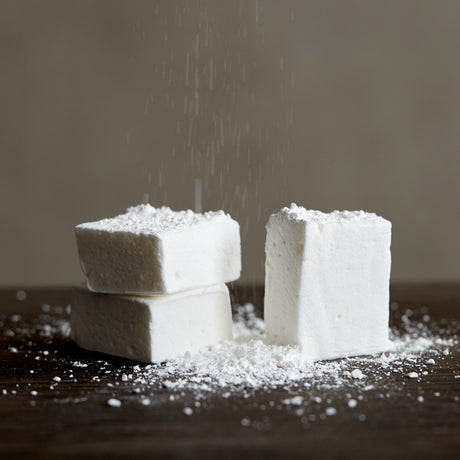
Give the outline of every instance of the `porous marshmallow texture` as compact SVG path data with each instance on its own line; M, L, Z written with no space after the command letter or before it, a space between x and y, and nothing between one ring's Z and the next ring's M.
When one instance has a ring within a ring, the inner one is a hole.
M211 212L200 214L189 211L173 211L167 207L155 208L146 204L129 208L125 213L116 217L78 225L75 230L81 267L87 278L87 286L91 291L104 293L141 295L166 294L213 284L229 282L239 278L241 270L241 250L239 224L223 211Z
M310 210L292 204L271 216L267 225L264 311L267 338L271 343L299 345L304 359L313 361L369 354L385 351L389 346L389 288L391 257L391 223L375 214L362 211L335 211L329 214Z
M93 293L85 289L74 290L71 309L71 337L82 348L143 362L162 362L190 352L196 351L232 338L232 317L229 293L225 283L209 287L191 290L177 294L145 297L121 296Z

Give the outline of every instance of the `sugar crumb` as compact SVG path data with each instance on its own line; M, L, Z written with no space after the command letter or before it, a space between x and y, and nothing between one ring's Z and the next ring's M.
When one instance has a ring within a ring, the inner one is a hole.
M354 399L349 399L347 403L348 407L351 408L355 408L357 405L358 404L356 400Z
M250 419L246 417L242 419L241 418L240 424L245 427L248 427L250 424Z
M299 395L292 398L283 400L282 403L282 404L289 405L301 405L303 402L303 397Z
M111 407L117 408L121 407L122 404L121 401L115 398L111 398L107 400L106 404Z
M16 299L19 301L24 301L27 297L27 293L23 290L18 290L16 293Z
M359 369L354 369L351 373L352 377L355 379L363 379L367 376Z

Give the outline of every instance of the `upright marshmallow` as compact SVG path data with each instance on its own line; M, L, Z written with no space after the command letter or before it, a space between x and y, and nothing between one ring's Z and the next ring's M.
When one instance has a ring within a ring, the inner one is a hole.
M191 290L177 294L147 297L119 296L93 293L85 289L74 290L71 311L71 337L81 348L144 362L160 362L219 343L232 338L232 319L229 292L224 283L206 288Z
M222 211L200 214L189 211L173 211L167 207L156 208L146 204L126 209L126 213L113 218L78 225L75 230L81 266L87 278L87 285L91 291L105 293L147 295L172 293L204 286L232 281L240 277L241 265L241 252L239 224Z
M388 349L389 298L391 223L375 214L362 211L335 211L329 214L309 210L292 204L270 217L267 227L266 253L265 300L264 307L267 339L274 343L299 345L306 360L321 360L376 353Z

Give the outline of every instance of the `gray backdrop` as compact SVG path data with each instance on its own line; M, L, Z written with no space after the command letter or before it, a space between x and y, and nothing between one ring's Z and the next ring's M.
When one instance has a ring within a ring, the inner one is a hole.
M177 209L194 207L194 186L202 184L203 209L226 209L240 222L243 239L243 280L263 280L265 224L270 214L293 201L315 210L362 209L379 213L393 222L393 279L429 280L459 279L460 75L460 2L456 1L200 1L0 1L0 124L1 250L0 283L20 285L74 283L81 280L72 227L78 223L114 215L146 199L155 205L167 204Z

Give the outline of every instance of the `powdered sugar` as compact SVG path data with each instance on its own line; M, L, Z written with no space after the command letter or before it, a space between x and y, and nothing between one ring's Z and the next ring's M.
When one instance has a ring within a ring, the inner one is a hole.
M428 352L439 355L439 347L458 345L457 336L446 339L433 335L425 324L424 328L410 322L405 323L406 331L401 333L396 331L392 331L392 351L373 356L360 357L313 363L303 362L299 350L292 346L280 346L267 344L264 339L264 321L257 317L251 304L238 307L234 320L234 339L193 355L187 355L160 366L148 366L135 375L134 382L139 384L148 385L158 380L170 390L177 391L192 388L201 392L214 392L221 387L235 391L244 391L301 385L308 388L315 386L319 388L337 388L342 386L365 387L371 382L376 383L389 373L399 372L404 376L406 368L416 366L422 368L426 367L425 360L418 354ZM369 373L362 371L363 367L369 369ZM375 373L375 368L379 369L380 375Z
M374 213L369 213L361 210L359 211L334 211L330 213L326 213L316 210L308 210L294 203L291 203L290 207L283 207L277 215L282 218L296 221L322 223L324 224L329 223L335 223L360 222L360 224L367 222L383 221L386 220Z
M201 214L190 210L174 211L165 206L158 208L153 207L149 204L142 204L127 209L125 213L112 218L107 218L94 222L84 223L77 226L76 229L87 229L111 232L123 232L148 235L160 236L165 233L173 231L180 231L187 230L212 223L233 221L231 216L221 211L212 211Z
M111 407L118 408L120 408L122 404L121 401L115 398L111 398L107 401L107 405Z

